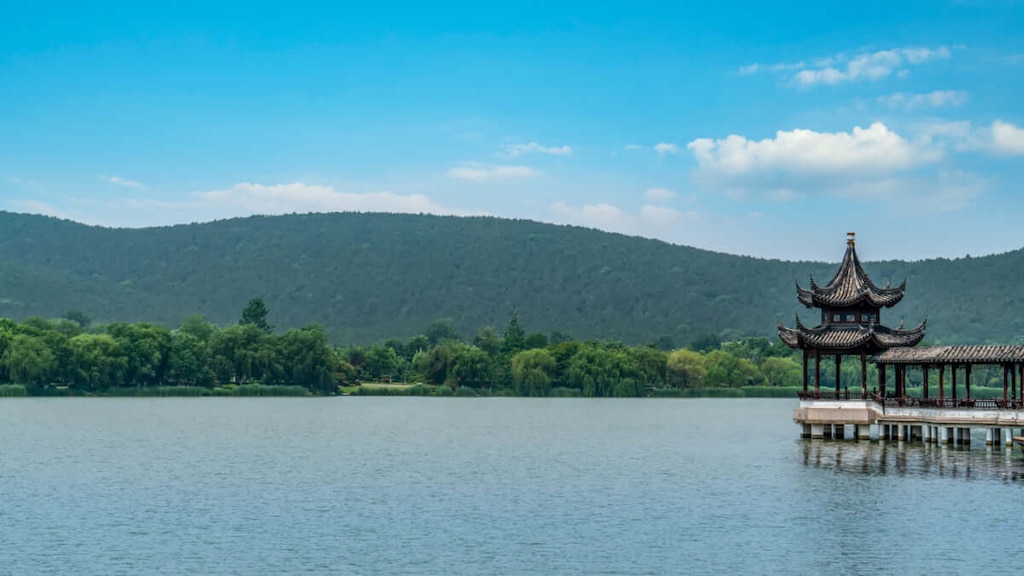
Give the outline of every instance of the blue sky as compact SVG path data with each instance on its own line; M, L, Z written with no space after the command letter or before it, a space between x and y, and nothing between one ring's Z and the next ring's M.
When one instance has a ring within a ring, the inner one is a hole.
M215 3L3 3L0 7L0 210L49 214L93 224L134 227L200 221L252 214L347 210L491 215L581 225L727 252L777 258L838 260L848 231L857 231L861 255L867 259L947 257L996 253L1024 246L1024 3L1011 0L953 2L761 3L513 3Z

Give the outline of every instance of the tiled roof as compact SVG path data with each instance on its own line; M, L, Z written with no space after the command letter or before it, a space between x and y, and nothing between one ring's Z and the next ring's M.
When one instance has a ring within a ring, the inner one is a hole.
M888 285L879 288L872 282L863 269L856 253L855 247L850 243L838 270L830 282L824 287L818 286L811 277L809 290L796 285L799 301L808 307L846 307L866 303L876 307L892 307L903 298L906 281L893 289Z
M872 358L874 362L884 364L911 364L915 365L932 364L951 364L955 363L970 364L995 364L1024 362L1024 345L955 345L953 346L930 346L910 349L906 348L885 350Z
M925 335L926 321L911 330L904 330L901 324L897 329L892 329L872 323L845 325L828 324L812 328L806 328L797 317L796 328L789 328L779 323L778 333L781 340L792 348L832 350L855 350L864 349L869 352L895 348L913 347L921 341Z

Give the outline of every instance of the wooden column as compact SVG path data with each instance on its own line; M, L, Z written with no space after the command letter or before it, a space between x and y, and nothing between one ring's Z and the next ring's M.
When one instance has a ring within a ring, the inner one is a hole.
M815 363L814 372L815 392L815 396L819 398L820 390L820 353L817 349L814 352L814 359Z
M945 365L940 365L939 370L939 396L940 406L944 396L944 379Z
M879 383L878 390L879 388L879 393L884 399L886 390L886 364L878 364L878 373Z
M1024 364L1020 364L1018 365L1020 376L1020 395L1018 398L1022 401L1024 401Z
M965 382L966 398L970 399L970 388L971 378L970 380L972 366L968 363L965 367Z
M1008 399L1008 378L1007 374L1008 370L1007 366L1005 364L1002 366L1003 370L1003 400L1005 403Z
M922 367L923 384L922 397L927 399L929 396L929 368L927 364L923 364Z
M836 398L839 399L840 389L840 375L841 359L841 355L837 354L835 358L835 378L836 376L835 388Z
M952 389L951 398L956 399L957 377L957 366L953 364L952 379Z
M805 394L808 390L808 353L806 349L803 349L803 391Z
M866 352L862 351L861 356L862 383L861 390L861 398L864 399L868 398L866 386L867 382L866 359Z
M1009 372L1010 386L1010 400L1016 400L1016 391L1017 387L1016 382L1016 370L1015 365L1011 364L1007 366Z

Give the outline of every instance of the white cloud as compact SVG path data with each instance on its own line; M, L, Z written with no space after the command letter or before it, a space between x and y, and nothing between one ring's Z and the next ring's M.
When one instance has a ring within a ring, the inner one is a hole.
M661 156L668 154L676 154L680 151L676 144L663 142L655 145L654 150Z
M906 169L938 160L942 151L926 148L916 148L899 134L891 131L882 123L877 122L866 128L856 127L850 132L826 133L803 129L777 132L775 138L753 141L737 134L715 140L704 138L693 140L686 147L692 151L701 171L732 178L764 172L780 172L828 175L843 172L884 172Z
M942 91L935 91L925 94L911 94L899 92L878 98L879 102L893 108L901 108L907 110L911 110L924 107L937 108L950 106L957 107L966 103L968 99L968 94L962 91L944 90Z
M399 194L387 191L361 193L341 192L330 186L308 184L297 182L286 184L239 183L224 189L194 192L181 200L163 200L152 198L122 198L104 201L69 198L74 208L63 211L34 200L14 201L13 205L26 211L51 215L96 225L134 227L170 225L186 222L202 222L226 218L256 215L275 215L295 213L356 212L421 213L448 215L467 215L480 213L453 209L441 205L422 194Z
M820 68L803 70L794 75L794 80L802 86L811 86L817 84L834 84L859 80L876 81L889 76L894 73L905 74L907 65L917 65L938 59L947 59L952 56L949 48L943 46L935 49L921 48L900 48L861 54L851 57L838 55L820 63Z
M289 184L267 185L252 183L239 183L227 189L193 193L196 202L205 207L237 214L282 214L296 212L350 212L437 213L451 213L421 194L402 195L391 192L350 193L337 191L331 186L310 185L298 182Z
M695 220L699 218L696 212L681 212L671 208L646 204L636 213L630 213L608 203L587 204L577 207L559 201L550 206L550 210L558 216L556 221L630 235L649 237L663 237L683 220Z
M693 177L702 187L727 194L735 199L757 199L773 202L787 202L810 196L827 196L854 199L870 199L891 202L910 202L927 200L926 207L935 210L952 210L961 208L985 189L989 182L974 175L953 170L927 170L947 156L938 137L920 137L910 140L890 130L883 123L875 123L867 128L855 127L849 132L827 133L808 130L778 131L775 137L756 141L737 135L715 140L705 138L692 141L688 146L698 164ZM948 132L956 132L963 127L947 127Z
M116 176L101 176L100 179L109 183L125 187L137 189L144 189L144 187L141 183Z
M640 219L642 223L659 227L669 227L677 223L684 215L677 210L667 207L647 204L642 207L640 213ZM696 213L687 213L694 216Z
M809 68L804 61L766 65L756 63L741 67L737 72L741 75L748 75L761 72L780 73L788 76L795 71L790 78L797 86L808 87L821 84L832 85L846 82L863 81L877 81L895 74L899 77L905 77L909 72L908 67L920 65L937 60L949 59L952 55L951 49L943 45L936 48L907 47L871 52L865 52L856 54L842 53L827 57L815 59Z
M477 182L500 180L528 178L541 175L538 171L526 166L494 166L488 167L477 165L470 165L466 166L453 168L446 173L446 175L453 178Z
M997 153L1007 155L1024 155L1024 130L1012 124L997 119L990 127L991 139L991 149Z
M532 153L539 153L553 155L572 155L573 151L569 145L546 147L534 142L526 144L519 144L507 145L503 147L503 155L509 157L515 157L523 154Z
M651 202L665 202L676 196L676 194L670 190L663 188L652 188L647 190L644 195L644 199Z
M73 219L72 214L64 210L59 209L45 202L35 200L21 199L13 199L9 203L13 211L23 212L33 214L40 214L65 219Z
M645 146L634 144L629 144L624 147L625 150L629 151L638 150L642 150L646 148Z
M995 120L991 125L975 128L968 121L934 122L917 126L919 141L935 146L942 146L959 152L972 151L987 152L1002 156L1011 156L1024 155L1024 129L1002 120Z

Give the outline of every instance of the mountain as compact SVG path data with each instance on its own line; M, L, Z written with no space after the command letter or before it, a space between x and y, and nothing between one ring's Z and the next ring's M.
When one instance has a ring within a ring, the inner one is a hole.
M502 328L515 310L528 332L563 331L579 339L616 339L631 343L651 342L665 335L681 345L708 331L727 339L750 335L774 336L776 318L790 324L798 311L809 324L817 324L817 311L804 310L796 301L794 279L806 284L809 273L824 284L835 271L836 264L766 260L718 253L583 228L495 218L343 213L255 217L145 229L109 229L48 217L0 212L0 316L19 320L32 316L55 317L74 309L103 322L153 321L175 328L186 316L198 313L219 324L235 323L249 298L260 295L270 309L269 320L280 330L319 322L338 344L368 343L390 337L406 338L419 333L433 320L451 317L463 335L470 336L487 324ZM1024 334L1024 250L993 256L913 262L889 261L864 264L876 283L908 281L907 296L896 308L883 311L883 322L894 326L902 316L910 326L928 315L930 342L1015 341ZM837 259L842 256L842 232L835 239Z

